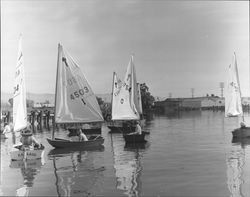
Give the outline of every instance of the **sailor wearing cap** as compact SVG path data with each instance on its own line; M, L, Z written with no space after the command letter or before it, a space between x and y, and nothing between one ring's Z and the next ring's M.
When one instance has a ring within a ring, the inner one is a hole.
M40 148L41 145L40 144L35 138L35 137L31 135L33 135L32 130L30 125L29 124L26 128L21 131L21 135L20 142L22 143L22 147L23 149L32 148Z

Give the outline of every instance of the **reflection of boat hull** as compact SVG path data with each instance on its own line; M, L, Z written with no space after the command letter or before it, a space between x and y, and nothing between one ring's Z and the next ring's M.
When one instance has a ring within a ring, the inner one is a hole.
M239 138L232 138L232 143L237 144L239 144L243 146L244 147L245 146L249 146L250 144L250 138L241 138L243 139Z
M24 160L26 157L26 160L33 160L42 158L44 151L44 146L41 146L41 148L32 150L19 150L11 151L10 154L11 160ZM15 148L19 149L20 147L21 146L16 146Z
M43 165L41 159L36 159L32 160L25 160L27 161L19 160L12 160L10 164L10 168L39 168Z
M81 129L84 134L101 134L101 128L91 128L89 129ZM68 129L70 133L68 134L69 138L71 136L77 135L77 129L75 128L68 128Z
M147 143L144 142L142 143L126 143L124 147L124 150L129 151L140 150L141 148L141 150L145 149L149 147L149 143L145 142Z
M47 138L47 140L51 146L55 147L56 148L67 148L71 147L84 148L96 147L102 145L104 142L104 138L100 136L90 136L93 138L91 138L87 141L73 141L57 138L54 139L54 140Z
M85 147L83 148L79 147L63 148L58 148L50 150L51 151L47 154L50 156L56 156L65 155L78 151L100 151L100 152L104 151L104 146L102 145L94 147Z
M233 131L232 132L233 138L246 138L250 137L250 127L245 127L247 128L240 128L236 129Z
M143 132L141 135L137 134L130 134L132 135L127 134L123 135L124 138L126 143L143 143L147 142L145 139L145 135Z

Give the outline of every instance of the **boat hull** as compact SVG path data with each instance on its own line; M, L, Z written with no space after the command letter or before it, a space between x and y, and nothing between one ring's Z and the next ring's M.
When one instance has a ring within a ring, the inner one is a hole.
M236 129L233 131L232 132L233 138L250 138L250 127L246 127L244 128L240 128Z
M140 134L127 134L123 135L124 138L126 143L143 143L147 142L145 139L145 135L143 132L140 136Z
M73 141L57 138L54 139L54 140L47 138L48 143L52 146L56 148L77 148L77 147L82 149L84 148L88 148L101 146L104 142L104 138L100 136L96 136L96 139L90 139L87 141Z
M42 158L44 153L44 147L43 145L40 149L28 150L19 150L20 146L15 146L17 147L13 147L18 150L15 150L11 151L10 154L11 160L15 161L22 160L33 160Z
M126 121L109 121L108 123L107 121L107 126L110 130L110 133L128 133L135 132L135 127L134 125L126 126ZM145 119L141 119L143 120L140 120L140 125L143 126L145 125Z
M122 127L118 126L108 126L109 130L110 128L110 133L128 133L135 132L135 127L124 127L120 126Z

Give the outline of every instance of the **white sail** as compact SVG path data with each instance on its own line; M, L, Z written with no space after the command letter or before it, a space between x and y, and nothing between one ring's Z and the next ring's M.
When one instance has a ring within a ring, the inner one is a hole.
M135 68L134 63L134 58L132 54L128 67L127 72L125 76L125 80L124 80L125 82L127 78L129 78L130 73L131 75L131 82L130 80L131 86L130 84L131 90L131 106L132 108L135 112L137 116L137 119L140 119L139 110L139 105L137 84L137 80Z
M24 64L22 48L22 38L20 35L18 53L17 62L15 70L14 90L13 101L13 114L14 132L19 131L24 128L27 127L27 116L26 97L26 90L25 81L24 68Z
M98 122L103 121L103 117L98 103L96 97L82 72L80 68L65 50L63 48L59 43L58 47L57 80L56 84L55 113L55 123L81 123Z
M143 114L142 103L141 96L140 85L141 84L137 83L137 90L138 104L138 109L137 109L139 113L139 114Z
M131 57L124 80L120 88L116 89L118 88L115 87L118 82L118 81L116 74L114 76L113 93L112 98L112 120L137 120L140 118L136 106L137 102L138 104L137 91L137 85L135 71L133 63L133 57Z
M227 84L226 88L225 97L225 117L227 117L243 115L242 108L241 97L241 93L239 80L237 64L236 55L234 52L233 61L231 65L229 65L229 75Z

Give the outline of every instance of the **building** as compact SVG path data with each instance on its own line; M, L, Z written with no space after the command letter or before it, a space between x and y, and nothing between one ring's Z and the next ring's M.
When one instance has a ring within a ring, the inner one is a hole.
M210 109L224 109L225 103L225 99L217 96L212 96L214 95L211 96L202 97L186 98L173 98L171 99L169 98L163 101L157 101L154 103L155 105L156 110L161 111L168 112L182 110L191 110ZM249 98L249 102L250 104L250 100Z

